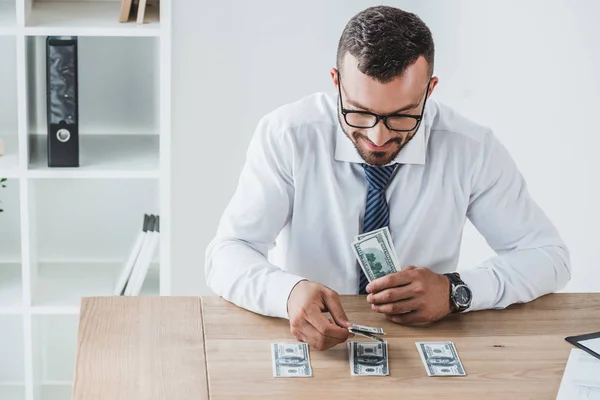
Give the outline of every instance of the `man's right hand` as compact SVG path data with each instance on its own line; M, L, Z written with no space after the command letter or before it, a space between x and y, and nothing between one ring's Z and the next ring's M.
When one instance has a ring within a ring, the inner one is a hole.
M351 325L343 309L338 293L318 283L306 281L300 281L292 290L289 296L287 304L291 333L299 340L307 343L318 350L325 350L347 340L350 334L348 329ZM323 313L327 311L335 321L328 320Z

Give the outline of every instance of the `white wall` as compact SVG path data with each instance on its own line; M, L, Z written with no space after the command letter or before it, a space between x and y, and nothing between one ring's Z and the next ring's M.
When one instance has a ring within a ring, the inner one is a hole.
M594 0L562 1L557 0L435 1L336 1L306 0L301 2L224 0L210 2L174 1L173 98L173 236L174 293L179 294L208 294L203 277L204 250L214 234L221 214L235 189L247 146L259 118L277 106L315 91L333 89L328 72L334 64L338 38L348 19L362 8L382 3L399 6L419 14L432 30L436 46L436 74L441 80L433 96L475 120L491 126L511 152L528 182L531 193L558 227L572 252L573 277L567 291L600 291L600 238L595 228L600 225L600 158L596 154L600 147L600 128L596 118L600 110L600 31L596 16L600 15L600 3ZM494 254L472 226L467 225L460 264L466 268Z

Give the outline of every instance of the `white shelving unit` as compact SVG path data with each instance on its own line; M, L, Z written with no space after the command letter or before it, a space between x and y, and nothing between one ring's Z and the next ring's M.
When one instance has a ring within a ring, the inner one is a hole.
M1 0L0 3L0 35L11 35L15 33L16 23L16 16L15 1Z
M120 0L70 0L64 1L26 0L0 0L0 138L5 142L5 154L0 157L0 178L7 178L7 187L0 190L0 268L0 400L64 400L71 399L80 301L85 296L111 296L118 273L141 227L144 213L160 214L160 242L140 295L171 295L170 243L171 59L171 6L168 0L153 4L146 14L146 24L119 23ZM80 168L49 168L47 162L45 38L58 35L78 36L78 64Z

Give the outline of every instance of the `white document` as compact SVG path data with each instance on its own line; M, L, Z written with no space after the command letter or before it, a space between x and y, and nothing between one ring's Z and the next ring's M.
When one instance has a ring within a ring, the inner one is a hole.
M571 350L556 400L600 400L600 360L580 349L575 348Z

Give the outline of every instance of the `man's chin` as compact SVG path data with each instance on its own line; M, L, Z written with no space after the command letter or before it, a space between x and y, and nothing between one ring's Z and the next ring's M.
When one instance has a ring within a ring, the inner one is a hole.
M357 148L359 153L365 162L371 165L375 165L382 166L388 164L394 160L399 153L399 149L394 150L386 152L378 152L365 149L361 148Z

